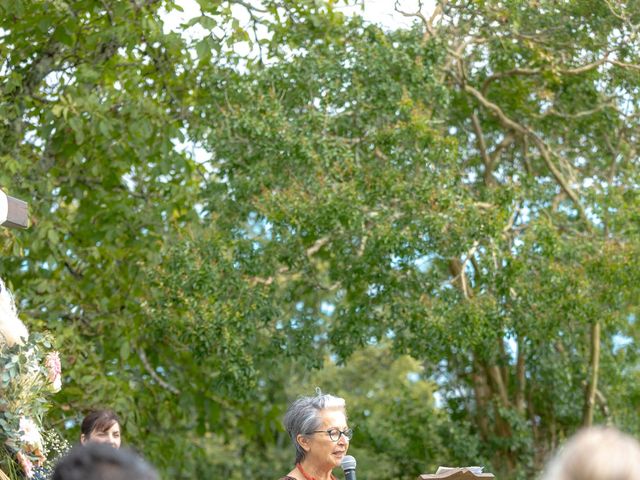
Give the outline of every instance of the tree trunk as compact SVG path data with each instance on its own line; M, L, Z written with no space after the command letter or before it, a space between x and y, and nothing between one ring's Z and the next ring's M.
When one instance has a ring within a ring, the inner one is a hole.
M490 393L486 378L483 369L477 360L474 354L473 365L472 380L476 405L476 421L482 439L487 440L490 436L488 419L489 419L488 411L489 409Z
M585 401L583 412L583 418L582 422L583 426L588 427L592 425L593 421L593 416L596 399L599 366L600 346L600 333L601 327L599 321L594 321L591 328L591 347L590 370L590 378L587 384L586 390Z
M526 386L525 365L524 342L522 338L518 336L518 347L516 371L517 387L515 403L516 409L520 414L524 414L525 408L525 390Z

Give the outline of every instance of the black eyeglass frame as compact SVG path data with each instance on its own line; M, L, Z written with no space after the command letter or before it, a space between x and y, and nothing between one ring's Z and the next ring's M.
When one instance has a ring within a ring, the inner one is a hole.
M311 433L328 433L330 440L337 443L343 435L350 441L353 436L353 429L349 428L341 432L338 428L334 428L327 430L316 430ZM337 430L338 434L338 438L334 438Z

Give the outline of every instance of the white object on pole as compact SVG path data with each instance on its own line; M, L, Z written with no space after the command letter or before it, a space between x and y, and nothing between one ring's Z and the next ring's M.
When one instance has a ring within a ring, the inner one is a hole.
M29 335L26 327L22 321L18 318L14 300L12 295L0 277L0 349L5 344L11 347L17 344L21 345L27 340Z
M8 198L6 194L0 190L0 224L4 224L4 223L8 218Z
M3 226L15 228L28 228L28 206L26 202L6 195L1 189L0 191L0 225Z

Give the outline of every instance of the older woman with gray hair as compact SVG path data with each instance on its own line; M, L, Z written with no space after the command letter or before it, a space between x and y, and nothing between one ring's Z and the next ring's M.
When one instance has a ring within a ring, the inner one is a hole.
M330 480L335 478L332 474L332 470L340 465L348 449L353 432L348 426L347 421L345 399L328 394L322 394L318 389L316 395L300 397L291 404L284 418L284 426L291 439L295 449L295 468L279 480Z
M548 465L542 480L640 480L640 443L634 438L612 427L593 427L582 430L572 437Z

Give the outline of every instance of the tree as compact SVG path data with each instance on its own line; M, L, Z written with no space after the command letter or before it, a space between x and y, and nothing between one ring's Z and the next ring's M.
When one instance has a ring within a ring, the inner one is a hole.
M3 3L2 163L0 185L35 206L33 234L4 234L2 263L24 301L22 310L55 330L66 351L70 379L59 396L58 419L76 418L89 403L108 403L127 414L126 430L167 474L180 479L215 471L233 478L258 473L279 474L287 463L286 441L278 425L293 371L320 367L329 351L339 361L359 365L360 348L375 359L375 346L390 343L394 355L410 354L436 384L444 403L434 444L423 443L429 424L411 437L410 477L440 462L415 453L423 446L462 462L464 444L478 445L477 456L504 478L532 475L566 435L592 421L610 421L639 432L632 401L637 400L637 271L630 267L639 251L637 206L638 12L636 5L586 1L486 2L440 2L433 15L415 11L415 28L390 32L340 14L335 2L268 1L253 5L242 2L202 2L202 15L193 20L209 33L190 46L177 34L163 32L157 2L60 2L45 17L41 4ZM206 162L175 146L183 141L207 152ZM241 454L240 464L218 457L230 451ZM176 450L187 460L179 466L167 460ZM248 41L255 47L243 55L233 46ZM444 438L455 444L443 451ZM362 451L377 452L374 442Z
M387 32L353 21L330 21L313 12L292 13L285 29L275 29L269 54L282 60L247 72L248 86L234 94L209 89L198 137L212 154L212 167L223 180L210 187L212 200L203 210L226 224L257 223L255 264L272 269L253 281L280 282L283 293L273 304L292 308L290 328L307 328L306 340L327 338L332 349L344 359L360 347L389 338L398 353L409 352L447 380L442 386L453 418L474 422L486 455L502 475L531 474L568 433L593 421L616 421L632 412L621 402L612 413L609 391L620 391L621 382L631 385L637 360L622 344L636 338L637 278L626 266L638 254L636 219L637 71L637 9L604 2L538 2L511 4L500 2L442 2L432 17L415 12L418 23L412 31ZM225 189L229 206L215 193ZM327 303L335 313L322 315Z
M141 266L157 262L163 234L197 216L192 206L200 179L199 167L188 154L174 145L183 140L189 104L187 83L189 58L180 34L164 34L156 2L38 1L0 3L2 72L0 144L0 185L31 203L32 228L15 234L3 233L3 270L9 274L24 314L32 319L30 325L52 329L61 346L63 366L69 374L49 421L58 426L81 419L88 409L101 405L111 406L123 415L127 439L147 453L143 445L149 436L168 437L166 433L184 430L192 420L191 411L181 411L173 393L156 385L160 377L147 352L150 347L139 337L140 301L146 295ZM160 448L148 452L152 459L170 457ZM167 440L161 447L169 449L175 444ZM77 440L77 427L70 432Z
M480 419L492 403L497 437L509 437L509 409L526 418L537 454L532 461L535 469L561 436L579 424L591 425L598 402L605 420L611 414L604 393L615 384L605 381L601 390L598 378L615 378L620 354L615 335L634 338L635 280L625 267L637 252L635 227L628 228L629 213L636 209L636 195L624 193L635 189L637 175L634 163L638 121L634 106L639 100L632 85L638 73L637 11L609 3L575 2L538 2L510 7L502 3L470 4L452 2L441 5L440 35L449 51L442 79L451 86L455 106L450 117L458 131L467 170L480 197L493 208L495 192L507 190L513 192L512 205L503 212L509 216L500 236L459 260L454 258L452 272L460 277L464 299L473 304L475 294L492 305L483 311L498 319L496 337L498 344L488 356L474 351L475 373L472 380ZM507 336L518 346L509 359L503 344ZM433 19L422 19L426 38L434 32ZM504 449L504 463L513 467L512 446ZM565 370L570 388L565 392L557 372ZM482 436L489 439L488 428L479 423ZM468 259L469 269L455 267ZM621 416L627 408L618 406Z

